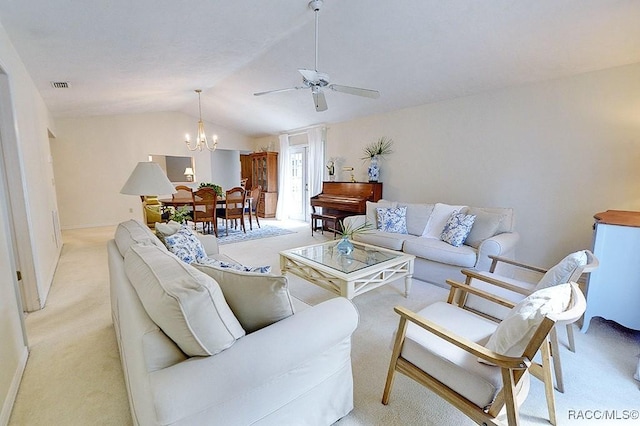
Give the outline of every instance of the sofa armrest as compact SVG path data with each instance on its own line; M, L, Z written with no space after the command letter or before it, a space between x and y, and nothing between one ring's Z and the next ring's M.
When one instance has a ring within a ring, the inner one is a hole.
M515 251L515 247L519 239L519 233L515 232L506 232L494 236L484 240L478 248L478 254L476 264L474 269L481 271L489 271L493 260L488 256L492 255L497 256L512 256Z
M204 235L198 234L197 236L204 248L207 255L208 256L219 254L219 248L217 238L213 235Z
M291 389L291 392L305 393L304 385L313 386L309 381L309 375L318 379L318 375L328 377L350 362L351 336L358 324L358 313L353 304L345 298L333 298L243 337L236 341L231 347L216 355L207 357L196 357L164 369L151 373L151 380L159 424L173 424L193 414L208 410L215 412L217 407L224 407L229 404L245 404L244 399L256 397L255 392L269 391L269 387L293 375L300 375L300 389ZM294 398L282 389L278 392L269 392L270 398ZM252 423L247 418L237 423Z
M354 229L365 224L366 220L366 216L364 215L356 215L352 216L349 216L343 219L343 223L346 229Z

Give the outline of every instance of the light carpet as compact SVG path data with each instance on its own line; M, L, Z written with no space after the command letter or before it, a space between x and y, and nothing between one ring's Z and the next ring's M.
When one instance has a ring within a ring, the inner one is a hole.
M26 320L31 353L9 425L131 425L127 397L110 314L106 252L106 241L113 236L114 227L66 231L63 235L65 245L45 309L28 315ZM364 425L473 425L471 421L434 394L402 375L397 376L389 406L380 403L390 355L390 341L398 320L392 308L398 304L416 310L445 297L445 289L415 280L409 299L403 296L403 281L393 283L357 297L353 301L359 312L360 322L353 336L352 360L354 376L354 410L337 424L341 426ZM586 410L617 411L638 409L638 383L633 379L640 343L640 333L628 330L608 321L594 319L587 334L576 333L577 354L562 348L566 394L556 393L558 423L562 425L603 424L635 424L632 420L586 421L575 418ZM329 237L317 234L311 237L307 224L273 222L277 226L299 231L287 235L226 245L220 251L245 264L270 264L276 271L279 267L278 252L288 248L324 241ZM520 410L523 425L548 425L543 389L539 382L532 380L531 392ZM292 295L312 305L335 295L292 275L290 285Z

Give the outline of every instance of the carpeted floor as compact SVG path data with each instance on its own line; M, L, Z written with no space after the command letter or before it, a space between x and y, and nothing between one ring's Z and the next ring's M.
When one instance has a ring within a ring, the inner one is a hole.
M106 241L113 236L114 227L65 231L63 252L45 309L29 314L26 321L31 353L9 425L128 425L132 423L110 314L106 249ZM410 298L403 297L403 281L393 283L357 297L353 301L359 312L360 323L353 337L352 359L355 389L355 409L337 424L341 426L388 425L473 425L471 421L435 395L404 376L397 377L389 406L383 406L380 402L390 355L389 343L398 320L392 309L398 304L416 310L445 297L444 289L415 280ZM577 354L562 348L566 393L556 395L558 421L560 425L605 424L635 424L632 420L592 421L579 420L579 416L592 414L597 410L623 416L623 410L637 410L639 405L638 382L632 379L640 346L640 333L628 330L608 321L594 319L587 334L576 333ZM247 265L269 264L278 271L280 250L327 240L328 236L310 235L307 224L282 223L271 220L270 224L297 232L270 238L240 242L223 246L220 251ZM520 410L523 425L548 425L543 387L533 379L531 392ZM292 276L290 280L291 294L308 303L313 304L336 296L299 278ZM561 331L561 342L566 338Z

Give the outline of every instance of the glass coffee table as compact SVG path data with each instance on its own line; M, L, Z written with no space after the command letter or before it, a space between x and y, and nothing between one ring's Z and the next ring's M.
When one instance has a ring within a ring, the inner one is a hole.
M323 243L291 249L280 252L280 267L283 274L290 273L302 277L312 283L349 299L403 277L405 281L405 298L409 294L412 282L415 256L401 252L381 248L367 244L353 241L354 249L350 255L341 255L335 247L340 240L334 240Z

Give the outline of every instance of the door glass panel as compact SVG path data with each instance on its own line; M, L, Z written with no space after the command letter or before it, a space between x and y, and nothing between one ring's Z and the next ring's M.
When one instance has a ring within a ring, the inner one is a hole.
M290 166L291 174L291 210L288 216L293 219L304 220L304 209L303 198L305 193L304 188L304 152L296 150L290 153L291 168Z

